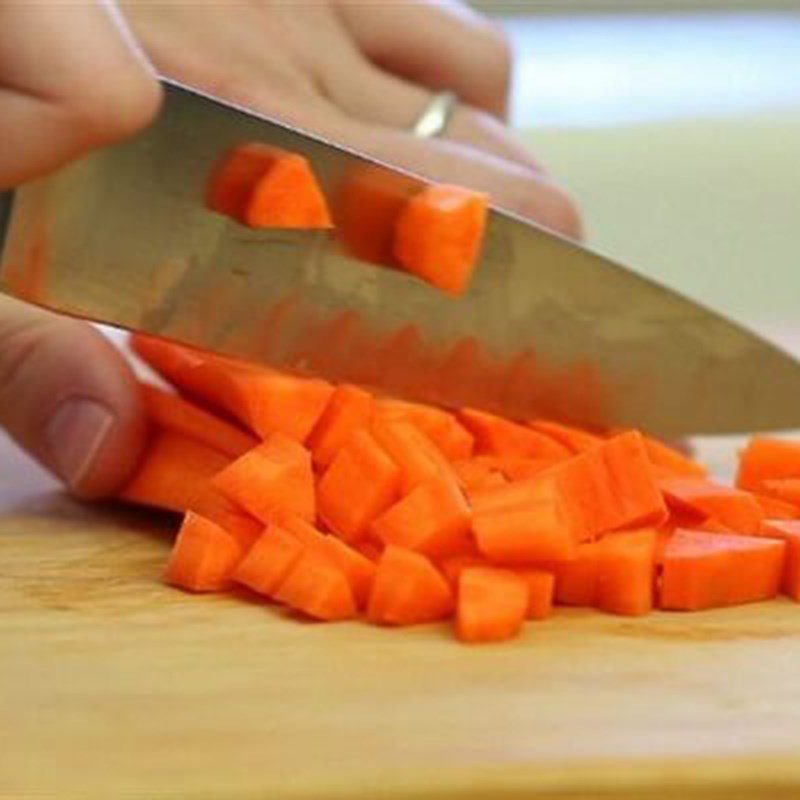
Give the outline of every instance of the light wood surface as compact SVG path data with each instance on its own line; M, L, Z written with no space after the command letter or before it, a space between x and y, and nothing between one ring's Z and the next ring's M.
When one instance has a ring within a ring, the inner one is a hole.
M458 645L444 625L390 632L358 624L318 625L295 621L266 606L226 597L190 597L161 585L158 578L169 546L169 524L144 514L82 508L50 490L39 474L16 459L7 459L0 491L7 512L0 529L0 797L82 798L377 798L492 798L759 799L800 797L800 607L782 602L687 616L659 614L638 621L562 609L550 621L530 625L519 642L485 648Z

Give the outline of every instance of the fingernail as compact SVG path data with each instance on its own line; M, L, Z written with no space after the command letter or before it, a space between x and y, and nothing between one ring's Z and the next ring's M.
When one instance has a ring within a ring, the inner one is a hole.
M57 473L71 488L79 485L87 473L101 448L114 421L114 415L106 405L93 400L82 398L70 398L59 405L46 426L45 434L51 465Z

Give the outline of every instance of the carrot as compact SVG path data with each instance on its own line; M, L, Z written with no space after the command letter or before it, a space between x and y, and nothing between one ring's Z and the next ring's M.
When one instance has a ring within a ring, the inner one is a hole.
M486 195L457 186L440 184L427 187L408 200L397 218L394 237L394 255L402 267L449 294L460 295L467 289L482 246L488 211L488 199Z
M372 426L371 432L375 440L400 469L400 492L406 494L422 484L438 479L448 480L455 485L456 478L449 464L430 440L411 423L403 420L393 420L377 419Z
M156 430L145 451L144 455L133 476L118 494L119 498L130 502L176 512L182 512L190 508L197 493L212 477L230 463L230 459L216 450L191 438L168 431Z
M539 459L515 457L498 458L498 465L502 474L510 481L513 482L530 479L536 476L553 466L557 462L549 459Z
M474 438L460 423L453 414L438 408L394 399L377 400L377 412L381 417L407 420L413 424L434 443L443 455L450 461L464 460L472 456L474 447Z
M480 489L492 475L498 475L506 482L504 477L500 472L497 458L490 456L476 456L453 462L453 469L459 484L464 490Z
M739 533L748 534L756 534L763 518L763 513L756 499L748 492L721 486L706 479L690 478L673 478L660 481L660 487L671 508L699 512L709 517L713 517L724 526Z
M761 482L761 492L769 498L791 504L796 507L800 505L800 478L787 478L783 479L768 479Z
M239 564L233 574L233 580L264 596L272 597L303 551L303 546L295 537L277 525L271 525L254 544Z
M440 557L458 554L470 548L470 511L460 489L450 480L445 477L438 476L416 486L411 492L373 521L370 530L372 535L386 544L396 545L434 557Z
M255 228L331 228L332 224L326 202L307 160L302 156L259 143L251 143L235 147L215 169L208 188L207 203L210 208Z
M334 536L322 533L311 524L299 517L293 517L286 520L284 524L287 531L291 533L307 548L313 549L324 557L329 559L344 575L348 582L354 599L358 607L362 608L366 606L375 574L376 568L370 559Z
M704 466L689 458L679 451L651 437L643 436L643 441L651 464L662 469L668 474L676 476L682 476L704 478L708 473Z
M274 594L274 599L312 618L328 621L334 621L350 619L356 616L357 609L350 585L345 575L332 561L313 549L306 548L294 563Z
M753 494L754 497L760 508L765 519L773 519L790 520L800 518L800 506L772 497L760 494Z
M447 617L452 613L454 604L453 596L446 580L424 555L389 544L384 551L379 561L369 601L367 615L370 622L383 625L411 625L436 621Z
M244 553L238 542L221 527L215 523L193 512L187 512L170 556L166 571L165 580L172 585L194 592L212 592L227 588L230 584L232 576Z
M437 562L438 567L453 590L457 590L459 578L464 569L474 566L490 566L484 558L475 554L466 554L447 557Z
M555 577L553 573L539 569L523 569L516 572L527 583L529 599L526 617L530 620L539 620L547 618L551 614L553 605L555 582Z
M232 458L236 458L257 445L257 440L229 423L176 395L170 394L148 384L140 384L146 416L159 427L194 439L215 449Z
M764 600L776 596L781 580L785 548L785 542L759 537L679 530L671 538L665 550L660 593L660 608L671 610L698 610Z
M206 483L196 493L189 504L188 509L214 522L223 528L239 543L246 553L264 531L264 524L248 514L222 494L212 483Z
M359 430L353 434L346 445L340 449L333 461L317 484L317 502L319 515L328 527L348 543L356 542L365 536L371 523L399 498L400 470L367 430Z
M213 479L213 485L230 500L264 523L279 522L290 516L296 515L310 521L315 518L315 503L314 482L310 455L304 447L285 435L275 433L258 446L231 464Z
M370 393L354 386L342 385L335 389L327 406L316 424L307 441L314 463L322 467L329 466L338 451L355 431L370 426L374 413L374 399Z
M511 456L557 460L568 458L571 454L570 450L549 436L527 427L509 421L489 413L472 409L462 409L459 416L461 421L474 436L477 453L500 456Z
M525 579L509 570L484 567L472 567L464 570L459 578L456 630L459 638L465 642L494 642L508 639L518 635L530 607L529 585Z
M603 443L603 438L574 427L565 425L549 420L535 420L527 423L532 429L550 437L565 447L573 454L578 454L590 450Z
M778 480L800 478L800 442L757 437L750 440L746 448L740 454L736 485L744 490L759 491L763 480Z
M795 601L800 601L800 521L781 521L770 520L763 522L759 532L761 536L779 539L785 542L785 556L781 582L781 591Z

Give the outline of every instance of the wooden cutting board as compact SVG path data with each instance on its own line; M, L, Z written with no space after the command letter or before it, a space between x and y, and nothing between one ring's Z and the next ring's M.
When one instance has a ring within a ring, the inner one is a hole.
M267 606L228 597L190 597L160 585L159 576L169 545L169 526L147 515L81 507L47 490L6 457L1 495L7 512L0 526L0 797L254 798L324 800L331 798L517 800L523 798L740 799L800 797L800 608L786 601L694 615L656 614L641 621L561 609L550 621L530 625L521 640L498 646L460 646L443 625L391 632L357 624L318 625L296 621Z

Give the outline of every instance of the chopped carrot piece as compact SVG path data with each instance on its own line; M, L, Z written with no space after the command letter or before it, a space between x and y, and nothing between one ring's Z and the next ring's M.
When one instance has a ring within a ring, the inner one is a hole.
M362 539L352 545L353 549L363 555L372 562L378 561L384 549L384 545L380 542L370 539Z
M233 458L237 458L257 444L257 440L233 425L198 407L181 397L163 391L153 386L141 384L146 416L159 427L192 438Z
M216 450L191 438L168 431L156 431L146 449L142 460L132 478L119 493L119 498L130 502L176 512L184 512L190 507L200 488L217 473L229 465L230 459Z
M552 482L535 478L511 483L505 483L485 489L475 490L469 495L474 514L485 514L528 507L550 501L553 497L553 486Z
M438 562L438 566L451 588L456 592L461 572L468 567L477 566L490 566L483 557L473 554L467 554L448 557Z
M353 434L346 445L340 449L330 466L317 484L317 499L319 515L326 525L346 542L353 543L364 537L371 523L397 500L400 483L400 470L367 430L359 430Z
M233 580L264 596L272 597L304 550L303 546L296 537L277 525L271 525L254 544L233 573Z
M469 458L453 462L452 466L460 486L465 490L480 489L491 475L499 475L503 477L499 470L497 457L488 456L474 456Z
M387 455L396 463L400 470L401 492L405 495L422 484L436 479L449 480L455 485L456 478L449 464L430 440L411 423L403 420L377 419L371 429L372 435Z
M514 423L489 413L472 409L463 409L460 413L460 420L474 436L478 453L499 456L511 456L557 460L568 458L571 454L569 449L552 438L531 428Z
M739 468L737 478L737 486L746 490L759 491L764 480L778 480L800 478L800 442L757 437L750 440L746 448L740 453Z
M374 413L374 399L370 393L355 386L343 385L335 389L327 406L308 439L307 445L311 451L314 463L324 467L329 465L350 436L357 430L369 427Z
M213 173L206 200L210 208L255 228L330 228L332 224L326 202L307 160L302 156L259 143L251 143L237 147L229 153Z
M537 459L517 457L502 457L498 459L500 470L509 481L513 482L530 479L536 476L553 466L557 461L549 459Z
M407 201L396 222L394 245L394 254L401 266L447 293L459 295L466 291L482 245L488 210L487 195L457 186L440 184L427 187Z
M447 617L452 613L454 604L452 593L446 580L427 558L419 553L389 544L380 558L369 602L367 615L370 622L385 625L411 625L436 621Z
M795 506L800 506L800 478L789 478L776 480L770 479L762 481L761 486L761 492L770 498L794 505Z
M677 530L666 547L661 585L660 608L671 610L698 610L764 600L776 596L781 582L785 547L785 542L756 536L729 535L717 533Z
M533 429L550 437L565 447L573 454L578 454L590 450L604 442L603 438L574 427L561 424L547 420L535 420L527 424Z
M769 520L761 524L760 535L772 538L780 539L785 542L786 547L783 571L781 581L781 591L795 601L800 601L800 521L796 520L790 521L781 521Z
M800 506L778 499L761 494L753 494L754 498L759 505L765 519L791 520L800 518Z
M310 521L315 518L314 480L309 451L288 436L275 433L258 446L234 462L214 478L213 485L228 498L264 523L279 522L290 516L296 515Z
M538 569L523 569L516 572L527 584L529 596L528 608L526 616L528 620L539 620L547 618L551 614L553 605L555 582L555 575L551 572Z
M653 609L653 577L656 541L655 530L609 534L599 542L599 559L595 607L609 613L631 616L647 614Z
M305 549L292 566L274 595L274 599L310 617L321 620L332 621L351 619L356 616L356 606L350 585L344 573L328 558L311 548Z
M238 541L243 550L247 552L264 531L264 524L243 511L240 507L229 500L212 483L208 483L199 490L190 503L189 509L219 525Z
M462 572L459 580L456 631L460 640L472 643L501 641L514 637L519 633L530 607L529 587L527 581L512 571L485 567L470 567Z
M453 414L438 408L394 399L384 399L376 402L379 415L391 419L405 419L413 424L432 441L449 461L463 460L472 456L474 447L474 438L459 422Z
M642 436L649 460L654 466L662 468L665 472L674 476L682 476L703 478L707 475L707 469L702 465L688 457L679 451L651 437Z
M599 570L599 557L601 549L601 541L582 543L577 548L575 558L555 565L556 584L555 589L555 601L562 605L584 607L593 607L597 594L597 585Z
M313 549L330 560L346 577L357 605L362 609L366 606L375 574L376 568L370 559L334 536L322 533L302 518L296 517L285 520L285 529L294 535L307 548Z
M212 592L227 588L230 584L233 573L244 554L238 542L217 524L192 512L187 512L172 551L166 572L165 580L172 585L195 592Z
M419 485L374 521L370 529L373 536L387 544L397 545L433 557L440 557L457 554L470 549L470 511L460 489L449 479L439 476Z
M715 519L730 530L745 534L756 534L764 515L756 499L748 492L721 486L706 479L688 478L673 478L660 481L660 487L670 507L680 510L696 511Z

